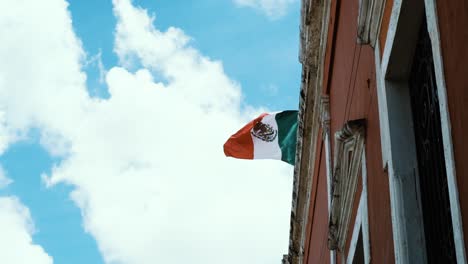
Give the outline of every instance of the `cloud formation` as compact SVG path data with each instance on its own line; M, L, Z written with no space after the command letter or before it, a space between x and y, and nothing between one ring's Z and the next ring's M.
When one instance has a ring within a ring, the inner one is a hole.
M31 237L34 231L34 226L32 222L29 210L15 197L0 197L0 259L1 263L22 264L49 264L53 263L53 259L39 246L34 244Z
M64 160L55 166L50 175L43 175L44 182L51 188L60 182L74 186L71 196L81 210L85 229L95 238L106 263L144 264L149 263L256 263L276 263L287 250L292 179L292 167L277 161L244 161L225 158L221 148L228 136L261 110L242 106L242 94L240 86L226 75L221 62L209 59L190 46L190 37L177 27L162 31L154 27L155 20L143 9L136 7L128 0L114 0L114 13L117 19L114 48L121 64L110 69L106 74L106 83L109 89L110 99L90 98L85 85L86 76L81 69L85 58L80 41L73 31L66 1L61 0L31 1L0 1L0 35L10 35L0 46L0 102L0 138L7 139L0 143L4 151L10 143L23 138L29 129L36 128L41 131L41 143L51 154L61 156ZM135 66L141 65L140 69L131 71Z
M290 5L296 2L298 0L233 0L238 6L254 8L263 12L268 16L275 19L281 17L285 15Z

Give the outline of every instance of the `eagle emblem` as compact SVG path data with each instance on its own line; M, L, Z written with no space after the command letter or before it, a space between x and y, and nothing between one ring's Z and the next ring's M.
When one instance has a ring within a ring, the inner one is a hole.
M266 142L270 142L274 141L277 135L277 130L274 129L271 125L263 123L259 120L254 126L251 132L252 135L257 138L261 140Z

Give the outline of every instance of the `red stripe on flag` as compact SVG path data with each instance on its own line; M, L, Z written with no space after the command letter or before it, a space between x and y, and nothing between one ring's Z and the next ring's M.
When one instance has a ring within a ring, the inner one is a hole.
M254 159L254 147L252 138L250 132L254 125L258 123L263 117L267 115L267 113L263 113L258 117L250 122L229 138L224 145L224 152L226 156L231 157L242 159Z

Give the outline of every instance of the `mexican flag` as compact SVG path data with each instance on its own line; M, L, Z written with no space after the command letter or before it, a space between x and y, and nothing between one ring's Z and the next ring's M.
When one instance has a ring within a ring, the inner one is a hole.
M297 134L297 127L298 111L284 111L270 114L264 113L246 125L228 139L224 146L224 152L226 156L242 159L275 159L284 161L292 165L295 163L295 158Z

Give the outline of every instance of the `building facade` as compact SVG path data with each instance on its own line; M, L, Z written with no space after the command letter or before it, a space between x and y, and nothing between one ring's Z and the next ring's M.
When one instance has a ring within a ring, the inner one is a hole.
M468 63L468 0L302 0L301 15L301 47L299 59L303 66L300 100L298 143L294 175L289 252L283 258L283 264L330 263L466 263L466 239L468 223L468 136L468 71L464 64Z

